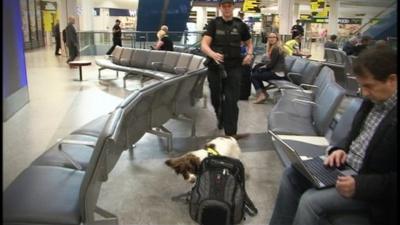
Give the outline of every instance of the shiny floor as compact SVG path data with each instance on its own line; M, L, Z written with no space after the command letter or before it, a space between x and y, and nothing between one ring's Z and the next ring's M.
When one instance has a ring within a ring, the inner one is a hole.
M98 68L94 62L95 58L104 56L83 56L79 58L89 60L93 64L82 68L84 81L75 81L79 76L78 68L70 68L66 63L67 58L63 56L55 56L52 47L29 51L25 53L30 102L8 120L3 123L3 190L11 183L13 179L35 159L60 138L64 137L69 133L95 118L113 110L131 91L141 87L138 80L130 80L127 84L127 89L123 89L122 72L117 80L101 81L97 80ZM149 151L147 144L157 142L158 138L150 134L146 134L139 142L133 158L125 151L116 166L110 175L109 179L103 186L99 200L99 205L117 215L121 224L194 224L188 215L186 204L171 202L170 197L188 189L187 185L171 171L164 167L163 161L167 158L178 154L173 151L169 153L165 152L161 140L158 147ZM256 149L247 146L243 155L245 164L251 174L248 191L261 212L256 217L247 219L244 224L266 224L271 214L279 182L282 167L276 154L270 144L264 147L259 145ZM239 101L239 133L250 133L262 138L266 131L267 123L267 114L273 105L272 101L268 101L264 104L251 104L255 97L252 89L253 94L248 101ZM201 100L193 110L193 115L197 117L196 136L200 137L224 135L216 127L216 122L210 101L206 101L206 108ZM171 129L175 138L184 138L190 136L189 127L182 122L171 120L165 125ZM323 52L322 44L315 43L311 48L312 59L321 59ZM105 70L101 73L106 78L115 78L115 71ZM163 188L162 184L171 186L171 180L176 187ZM208 89L206 85L204 91L207 97Z

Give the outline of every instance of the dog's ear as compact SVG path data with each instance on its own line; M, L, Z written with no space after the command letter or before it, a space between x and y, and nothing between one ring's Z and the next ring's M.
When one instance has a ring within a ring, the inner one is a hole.
M194 157L190 158L190 163L192 166L192 171L191 171L192 173L196 173L200 167L201 162L199 158L197 157Z

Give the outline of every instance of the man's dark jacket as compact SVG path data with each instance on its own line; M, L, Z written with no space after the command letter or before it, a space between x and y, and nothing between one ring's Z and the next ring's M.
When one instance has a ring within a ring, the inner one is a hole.
M356 191L353 198L359 200L368 202L370 206L370 215L372 220L372 224L377 224L384 225L388 224L392 225L397 224L397 103L381 121L374 133L367 148L363 162L358 175L355 176L356 186ZM329 153L337 149L342 149L348 152L352 141L358 136L368 114L371 110L374 104L370 100L365 100L361 106L353 121L352 128L347 138L334 146Z

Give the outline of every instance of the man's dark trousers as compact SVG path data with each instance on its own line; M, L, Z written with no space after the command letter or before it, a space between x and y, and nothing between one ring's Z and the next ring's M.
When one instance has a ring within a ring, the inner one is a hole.
M75 46L68 46L69 52L69 57L68 61L73 61L78 55L78 48Z
M208 71L208 78L209 86L211 94L211 102L218 117L219 114L218 110L222 109L222 116L223 126L226 135L235 135L237 132L237 126L239 110L237 104L240 94L240 86L241 82L242 70L241 65L238 65L234 67L225 68L227 75L227 79L222 79L218 70L219 69L209 68Z

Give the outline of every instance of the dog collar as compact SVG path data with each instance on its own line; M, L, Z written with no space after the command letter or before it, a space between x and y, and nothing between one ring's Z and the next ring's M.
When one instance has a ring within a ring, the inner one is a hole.
M214 155L215 156L219 155L219 153L216 149L209 147L207 147L207 151L209 156Z

